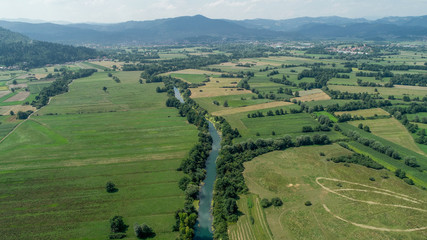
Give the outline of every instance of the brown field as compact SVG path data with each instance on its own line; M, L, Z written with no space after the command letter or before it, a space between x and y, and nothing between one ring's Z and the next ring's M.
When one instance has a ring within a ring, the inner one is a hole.
M44 78L49 74L35 74L34 76L38 79Z
M375 108L373 109L367 109L352 111L347 111L335 112L335 115L339 116L345 113L350 114L353 116L371 117L375 116L375 114L379 116L386 116L390 115L389 113L384 110L380 108Z
M210 78L210 82L207 82L205 86L202 86L197 88L191 89L192 94L191 97L194 98L213 97L217 96L232 95L249 94L253 92L244 89L240 90L236 89L237 83L242 79L236 78Z
M292 98L291 100L295 99L295 100L303 102L314 101L326 100L330 100L332 98L327 94L322 91L323 90L317 89L312 89L314 90L303 91L299 92L300 96L301 97Z
M389 118L385 119L366 120L354 121L350 121L349 124L357 127L361 123L364 125L368 125L372 133L389 141L395 143L411 150L418 153L425 155L425 154L416 144L414 140L410 134L407 130L399 121L394 118Z
M13 105L9 106L0 106L0 115L9 115L11 110L12 111L15 113L20 112L18 111L22 111L24 112L30 110L34 111L37 109L29 105Z
M23 91L11 97L4 101L5 102L23 101L30 95L30 92L24 91Z
M259 104L249 106L234 108L227 109L211 113L213 114L211 115L221 116L228 115L245 112L257 110L272 108L282 106L292 105L294 103L286 102L281 102L275 101L277 102L274 102Z
M9 91L0 91L0 98L5 96L11 92Z

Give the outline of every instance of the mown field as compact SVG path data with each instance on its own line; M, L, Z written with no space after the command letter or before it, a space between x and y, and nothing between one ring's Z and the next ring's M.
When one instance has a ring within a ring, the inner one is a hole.
M179 117L177 109L165 107L166 94L157 94L154 89L162 84L138 84L140 72L127 72L125 73L113 73L121 79L121 83L116 83L104 73L97 73L91 77L74 80L68 93L54 97L50 104L22 125L0 145L1 156L0 161L0 233L3 239L107 239L110 230L109 219L116 215L122 215L126 224L130 225L128 232L128 239L136 239L133 230L133 223L146 223L152 227L157 235L156 239L176 239L177 233L172 232L175 211L183 206L184 194L176 184L183 174L175 170L197 140L197 130L183 118ZM120 190L115 193L106 193L105 186L107 181L113 181ZM8 126L1 124L2 132L6 132ZM103 86L109 87L107 92L102 91Z
M264 209L267 221L274 239L423 239L427 237L427 230L414 230L410 232L401 232L397 230L413 229L427 227L427 217L426 192L416 187L409 186L390 172L386 170L374 170L358 165L327 162L327 158L350 154L349 151L336 145L318 146L303 147L274 152L263 155L245 163L245 181L251 193L255 194L260 198L269 198L278 197L284 202L282 207L271 207ZM239 236L245 232L245 228L232 228L230 236ZM253 225L248 224L251 229L262 229L262 223L256 218ZM237 225L249 226L243 223L248 213L244 211L245 217L241 217ZM244 204L243 201L247 201L245 195L239 202L239 206ZM375 230L371 228L378 228L397 231ZM312 205L306 206L305 201L310 201ZM373 201L379 204L368 204L367 201ZM413 208L403 208L395 205L407 206ZM242 237L232 239L251 239Z

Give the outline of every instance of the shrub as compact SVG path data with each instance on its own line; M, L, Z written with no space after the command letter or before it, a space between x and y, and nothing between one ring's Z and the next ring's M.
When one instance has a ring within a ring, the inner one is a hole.
M110 220L110 228L112 233L122 233L126 232L129 226L124 223L123 218L122 216L115 216L111 219Z
M370 177L369 180L371 181L375 181L375 178L374 177Z
M265 198L264 197L261 201L261 203L260 203L263 208L267 208L271 206L271 202L269 202L269 200Z
M305 206L311 206L312 205L311 201L307 201L303 204L305 204Z
M106 191L109 193L113 193L118 191L118 188L117 190L116 186L113 182L109 181L108 183L107 181L106 187Z
M283 205L283 202L280 198L276 197L274 198L272 198L271 202L273 206L274 206L278 207Z
M408 178L404 178L404 182L410 185L414 185L414 184L413 180Z
M136 237L142 239L154 237L156 235L152 228L148 226L148 225L144 223L141 225L140 225L137 223L135 223L134 228L134 230Z

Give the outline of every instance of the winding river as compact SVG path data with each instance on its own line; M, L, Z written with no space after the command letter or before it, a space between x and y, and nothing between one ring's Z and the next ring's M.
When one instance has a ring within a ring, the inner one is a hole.
M212 150L206 162L206 168L207 174L203 184L199 193L199 197L200 201L199 203L198 218L196 223L194 239L199 240L204 240L213 239L212 222L213 224L212 207L211 209L212 204L214 183L216 178L216 160L219 154L220 148L221 137L211 122L209 122L209 131L213 141L212 146ZM174 87L175 96L181 103L185 103L178 89Z

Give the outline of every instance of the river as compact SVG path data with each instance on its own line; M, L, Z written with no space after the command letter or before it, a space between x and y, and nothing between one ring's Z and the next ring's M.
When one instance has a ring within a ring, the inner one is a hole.
M221 138L219 134L212 123L209 121L209 131L213 141L212 146L212 150L206 162L206 168L207 174L199 193L199 204L198 217L195 228L195 233L194 240L206 240L213 239L212 222L213 224L212 207L211 209L212 204L214 183L216 178L216 160L219 155ZM185 103L178 89L174 87L175 96L181 103Z

